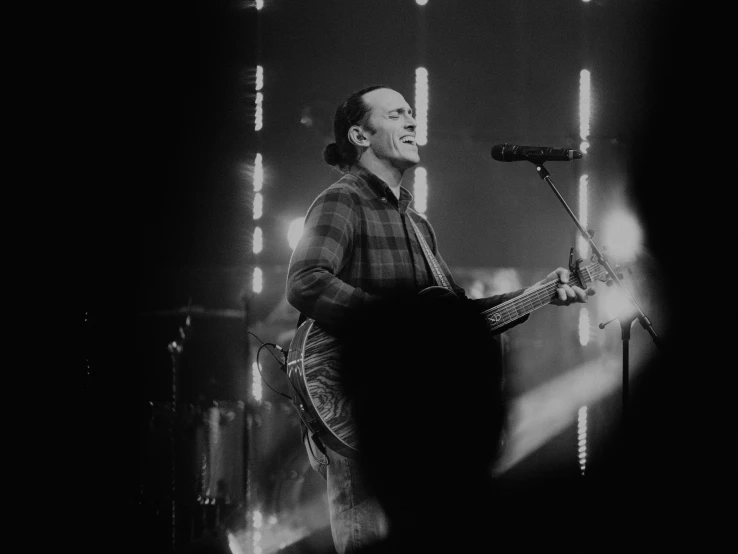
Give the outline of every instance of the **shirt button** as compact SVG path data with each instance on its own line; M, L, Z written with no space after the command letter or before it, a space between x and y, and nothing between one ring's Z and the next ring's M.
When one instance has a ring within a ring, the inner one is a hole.
M382 197L382 202L387 203L387 201L388 201L386 197Z

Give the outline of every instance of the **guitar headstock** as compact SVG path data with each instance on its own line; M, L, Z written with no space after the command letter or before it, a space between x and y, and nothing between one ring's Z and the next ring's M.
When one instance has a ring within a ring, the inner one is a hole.
M583 260L579 259L574 262L574 269L569 268L573 276L575 275L580 284L581 288L586 288L591 283L595 281L604 282L607 286L611 286L613 282L612 278L605 267L600 264L595 254L593 255L588 265L584 267L579 266ZM629 274L632 274L630 267L624 264L616 264L613 269L618 278L621 279L624 277L623 271L627 270Z

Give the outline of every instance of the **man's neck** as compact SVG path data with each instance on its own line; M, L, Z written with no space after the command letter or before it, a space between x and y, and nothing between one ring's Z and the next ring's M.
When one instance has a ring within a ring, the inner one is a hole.
M362 156L359 160L360 164L387 184L395 196L399 201L400 195L400 190L402 178L405 171L388 165L377 159L369 156Z

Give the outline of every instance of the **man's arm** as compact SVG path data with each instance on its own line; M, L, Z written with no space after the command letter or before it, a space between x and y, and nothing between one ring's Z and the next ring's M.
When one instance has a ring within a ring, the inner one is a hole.
M326 325L341 325L354 313L375 298L360 289L352 286L337 277L351 258L355 230L359 223L354 197L347 191L339 187L332 187L323 192L314 202L307 214L303 234L291 258L287 281L287 301L304 315Z

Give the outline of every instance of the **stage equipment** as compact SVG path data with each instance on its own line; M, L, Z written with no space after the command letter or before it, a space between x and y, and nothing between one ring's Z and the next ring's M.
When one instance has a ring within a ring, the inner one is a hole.
M619 316L622 331L621 335L623 344L622 379L622 423L627 446L627 407L629 375L629 348L630 330L633 322L637 319L645 330L649 333L657 347L661 348L661 343L651 323L631 293L624 285L622 281L622 273L613 268L605 256L593 240L594 233L585 229L554 185L549 173L543 164L547 159L547 150L557 150L553 149L539 148L539 156L534 153L516 159L526 159L535 165L540 177L546 181L578 228L582 236L589 244L593 254L592 259L597 261L609 276L608 285L616 285L623 291L633 306L633 310L627 315ZM505 145L493 146L492 157L502 161L513 161L510 159L501 159L501 152L507 149L533 148L531 147L517 147ZM573 248L569 256L573 257Z

